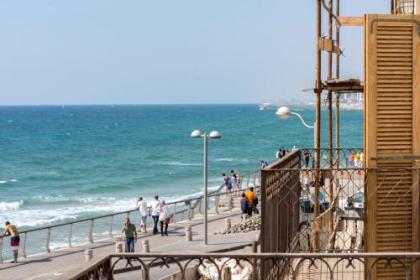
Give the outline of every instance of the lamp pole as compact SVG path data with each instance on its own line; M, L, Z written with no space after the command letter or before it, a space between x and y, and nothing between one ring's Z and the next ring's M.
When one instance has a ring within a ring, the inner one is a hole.
M204 244L208 246L208 134L204 132L203 140L204 138Z
M221 138L221 134L217 131L213 131L209 133L205 132L206 133L203 133L199 130L194 130L191 134L192 139L193 138L203 138L204 142L203 161L204 168L203 170L203 174L204 196L203 194L204 202L204 233L204 244L208 246L208 139L219 139Z

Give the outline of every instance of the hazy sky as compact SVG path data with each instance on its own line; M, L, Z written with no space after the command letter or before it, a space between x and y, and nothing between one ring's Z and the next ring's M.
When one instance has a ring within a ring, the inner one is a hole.
M315 0L296 0L292 1L274 0L180 0L176 1L130 0L119 1L97 0L1 0L0 8L0 104L69 104L218 103L248 103L271 102L278 100L312 98L311 93L303 93L302 89L314 87ZM360 28L345 28L342 35L344 55L342 76L362 78L362 33ZM341 9L345 15L361 16L366 11L377 13L388 13L390 0L343 0Z

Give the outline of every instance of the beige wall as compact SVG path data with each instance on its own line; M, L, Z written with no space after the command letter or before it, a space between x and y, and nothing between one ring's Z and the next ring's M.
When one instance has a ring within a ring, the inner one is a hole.
M419 15L420 15L420 0L416 0L416 14Z

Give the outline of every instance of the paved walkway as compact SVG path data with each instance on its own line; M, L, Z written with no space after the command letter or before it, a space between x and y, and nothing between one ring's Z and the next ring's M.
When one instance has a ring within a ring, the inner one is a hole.
M142 239L148 238L150 244L151 252L161 253L168 252L181 252L185 253L198 252L213 252L233 250L246 246L257 240L259 236L259 232L255 231L254 232L226 235L217 235L213 233L220 232L225 226L225 218L232 218L232 224L240 222L240 214L238 210L234 210L215 215L209 215L209 245L203 245L203 227L202 220L198 215L194 220L182 222L170 225L169 232L169 236L151 235L140 235L139 239L136 244L136 251L141 253L141 245ZM81 266L85 265L84 256L84 250L88 248L92 248L95 259L115 251L115 239L95 243L89 246L81 246L52 253L23 259L17 264L6 263L0 265L0 279L6 279L10 280L19 279L33 280L48 279L65 279L70 272L77 270ZM191 223L193 234L193 241L188 243L185 239L185 226Z

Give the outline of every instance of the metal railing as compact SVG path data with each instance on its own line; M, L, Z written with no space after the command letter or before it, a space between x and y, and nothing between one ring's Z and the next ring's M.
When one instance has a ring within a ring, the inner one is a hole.
M364 157L363 148L346 148L332 149L332 159L331 163L329 157L330 153L330 149L324 148L320 148L320 166L323 168L361 168L364 166ZM300 149L301 167L304 168L315 168L315 149L311 148L312 149ZM309 157L305 157L305 153L309 155Z
M62 229L60 236L63 236L63 228L67 226L67 237L66 246L61 246L56 250L70 248L76 245L74 241L75 234L87 229L85 237L86 242L79 242L77 245L91 244L100 240L112 239L115 234L119 232L115 225L118 223L122 224L124 217L138 215L139 211L137 207L129 210L86 218L77 220L23 230L20 231L21 244L19 256L28 257L28 240L33 234L39 239L38 243L44 244L39 250L35 250L35 253L50 253L54 250L51 246L51 241L55 230ZM242 175L241 190L236 190L231 192L227 192L223 184L215 190L211 191L208 196L209 202L209 211L213 211L218 215L220 206L230 211L234 207L232 198L241 195L242 191L250 187L254 187L258 190L260 183L259 172L254 172ZM187 220L192 220L197 213L203 214L203 194L195 197L179 200L167 203L168 211L170 213L172 222L177 222ZM108 234L100 239L95 239L95 226L100 222L107 227ZM5 237L0 236L0 264L4 259L4 241ZM222 205L221 199L224 199L224 204Z
M382 229L392 225L398 228L398 237L388 242L393 244L397 241L404 245L408 246L413 238L412 219L416 214L415 209L409 206L419 204L419 198L415 195L420 182L420 169L411 167L396 167L390 168L383 167L379 168L331 168L311 169L285 168L266 170L266 175L262 177L262 194L268 188L273 195L269 198L262 201L262 207L277 195L278 199L274 205L278 205L282 207L271 207L263 216L263 223L268 224L268 228L262 226L262 243L266 244L263 238L270 238L267 244L277 244L278 240L294 240L289 232L283 232L283 228L279 228L277 224L292 226L296 224L292 215L288 215L287 205L292 206L298 201L299 205L299 230L304 224L313 226L315 198L314 191L316 174L320 171L320 178L319 215L316 219L319 229L317 238L319 243L318 251L345 252L360 252L364 250L366 245L364 220L369 210L365 205L378 208L370 215L389 216L389 221L380 223L382 225L369 224L372 229L378 228L376 236L384 240L388 233ZM313 238L313 232L304 227L305 232L299 232L299 241L297 251L308 251L314 249L307 246L307 239ZM279 252L291 246L274 247L269 246L271 252ZM301 188L301 193L296 193L295 188ZM269 232L278 229L274 235ZM286 178L298 178L291 181ZM279 214L272 212L277 210ZM391 220L397 222L391 224Z
M76 280L87 279L105 279L112 280L116 274L127 272L125 268L127 262L133 266L128 270L144 280L157 279L159 274L159 279L204 279L231 280L235 275L237 279L320 279L332 280L351 279L357 280L366 279L375 279L377 270L392 272L401 270L406 280L415 279L412 272L419 267L420 259L420 253L391 252L393 253L311 253L284 253L220 254L216 253L190 254L156 254L152 253L146 254L129 253L123 254L112 254L87 264L76 272L67 275L66 279ZM260 268L263 266L270 267L269 271L265 272Z

